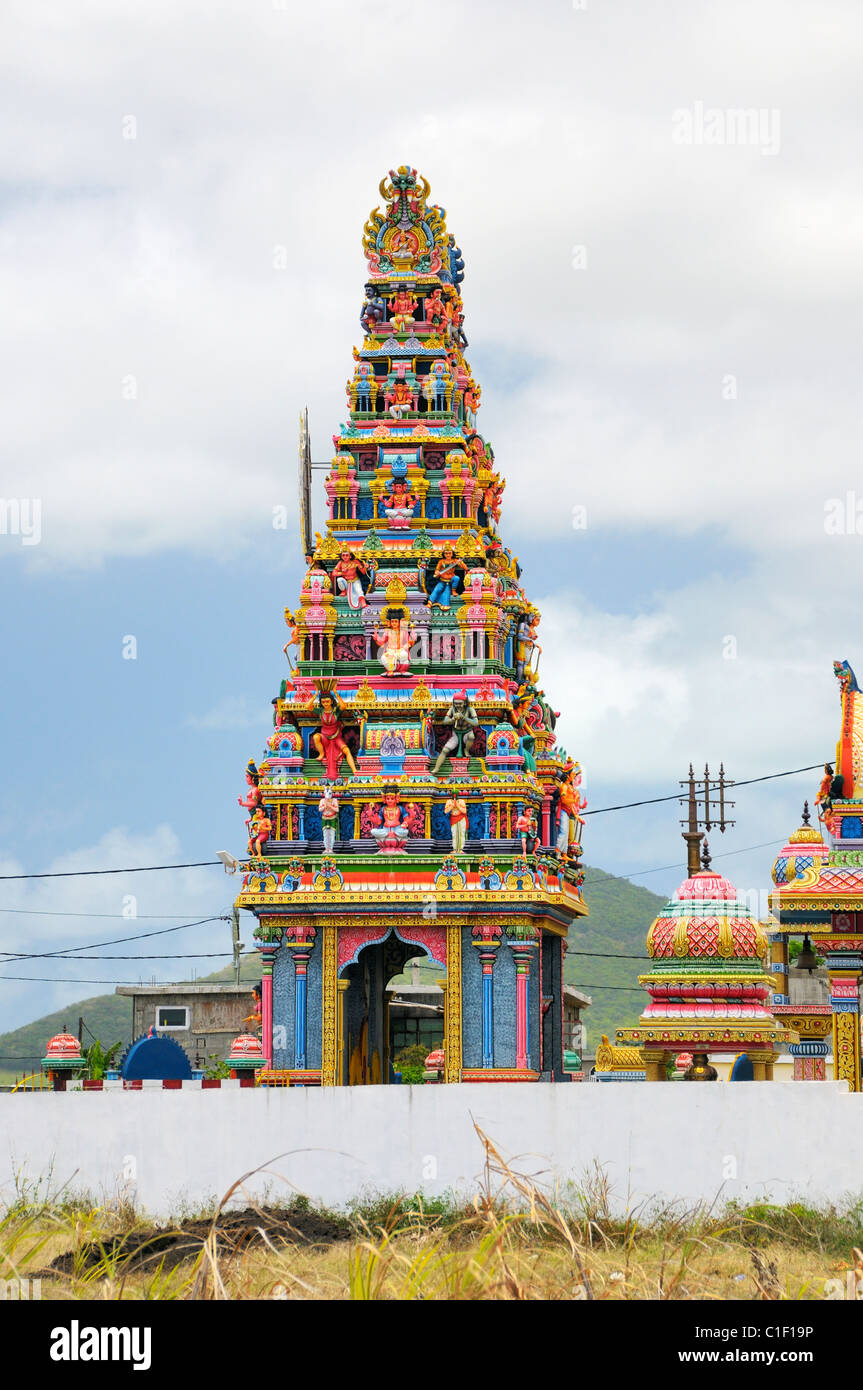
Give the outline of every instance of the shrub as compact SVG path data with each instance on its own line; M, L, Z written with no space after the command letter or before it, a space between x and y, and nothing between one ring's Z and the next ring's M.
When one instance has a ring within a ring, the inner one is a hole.
M414 1044L402 1049L395 1057L393 1063L395 1071L403 1071L407 1068L424 1068L426 1057L431 1049L421 1044Z
M425 1084L424 1066L409 1065L400 1067L401 1072L402 1084L412 1085Z

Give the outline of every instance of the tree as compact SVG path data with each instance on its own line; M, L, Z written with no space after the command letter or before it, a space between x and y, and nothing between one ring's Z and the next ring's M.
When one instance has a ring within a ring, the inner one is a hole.
M114 1066L116 1055L122 1044L119 1040L105 1051L99 1039L95 1039L84 1053L87 1078L93 1080L100 1080L104 1079L106 1072Z

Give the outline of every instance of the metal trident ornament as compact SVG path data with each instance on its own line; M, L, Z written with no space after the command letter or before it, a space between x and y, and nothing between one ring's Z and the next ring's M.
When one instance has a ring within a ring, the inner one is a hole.
M726 791L735 784L724 775L724 764L720 764L719 777L712 777L706 764L703 778L696 778L690 763L688 780L679 782L686 794L679 799L687 805L687 818L680 823L686 827L682 833L687 845L687 869L690 877L700 870L700 844L705 833L717 828L722 833L735 822L726 817L726 808L733 808L735 802L726 800Z

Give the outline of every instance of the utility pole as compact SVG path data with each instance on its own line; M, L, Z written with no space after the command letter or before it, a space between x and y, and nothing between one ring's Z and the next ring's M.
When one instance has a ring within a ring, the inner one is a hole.
M232 910L232 945L235 974L235 982L238 986L240 982L241 955L244 945L240 940L239 917L239 910L235 905Z
M734 802L726 800L726 791L734 785L733 781L727 779L724 772L724 764L720 764L719 777L712 777L706 764L703 778L696 778L690 763L688 779L680 782L685 794L680 799L682 804L687 806L687 818L680 823L686 827L682 832L687 848L687 872L690 877L699 872L701 865L701 843L704 838L704 832L710 832L715 826L722 833L735 822L726 817L726 809L734 806Z

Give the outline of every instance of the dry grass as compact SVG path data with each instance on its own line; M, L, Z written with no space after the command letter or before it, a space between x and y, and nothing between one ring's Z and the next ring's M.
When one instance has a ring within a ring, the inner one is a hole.
M248 1174L227 1192L212 1218L156 1229L129 1209L21 1201L0 1220L0 1279L41 1276L43 1299L165 1299L554 1300L823 1299L825 1280L857 1268L863 1283L863 1215L859 1204L820 1212L800 1206L727 1208L722 1214L679 1208L614 1216L603 1174L597 1171L564 1205L512 1169L482 1133L486 1154L485 1177L480 1191L468 1207L401 1197L358 1206L348 1218L313 1212L301 1198L282 1208L248 1208L239 1216L225 1208L238 1195ZM178 1231L186 1244L171 1243Z

